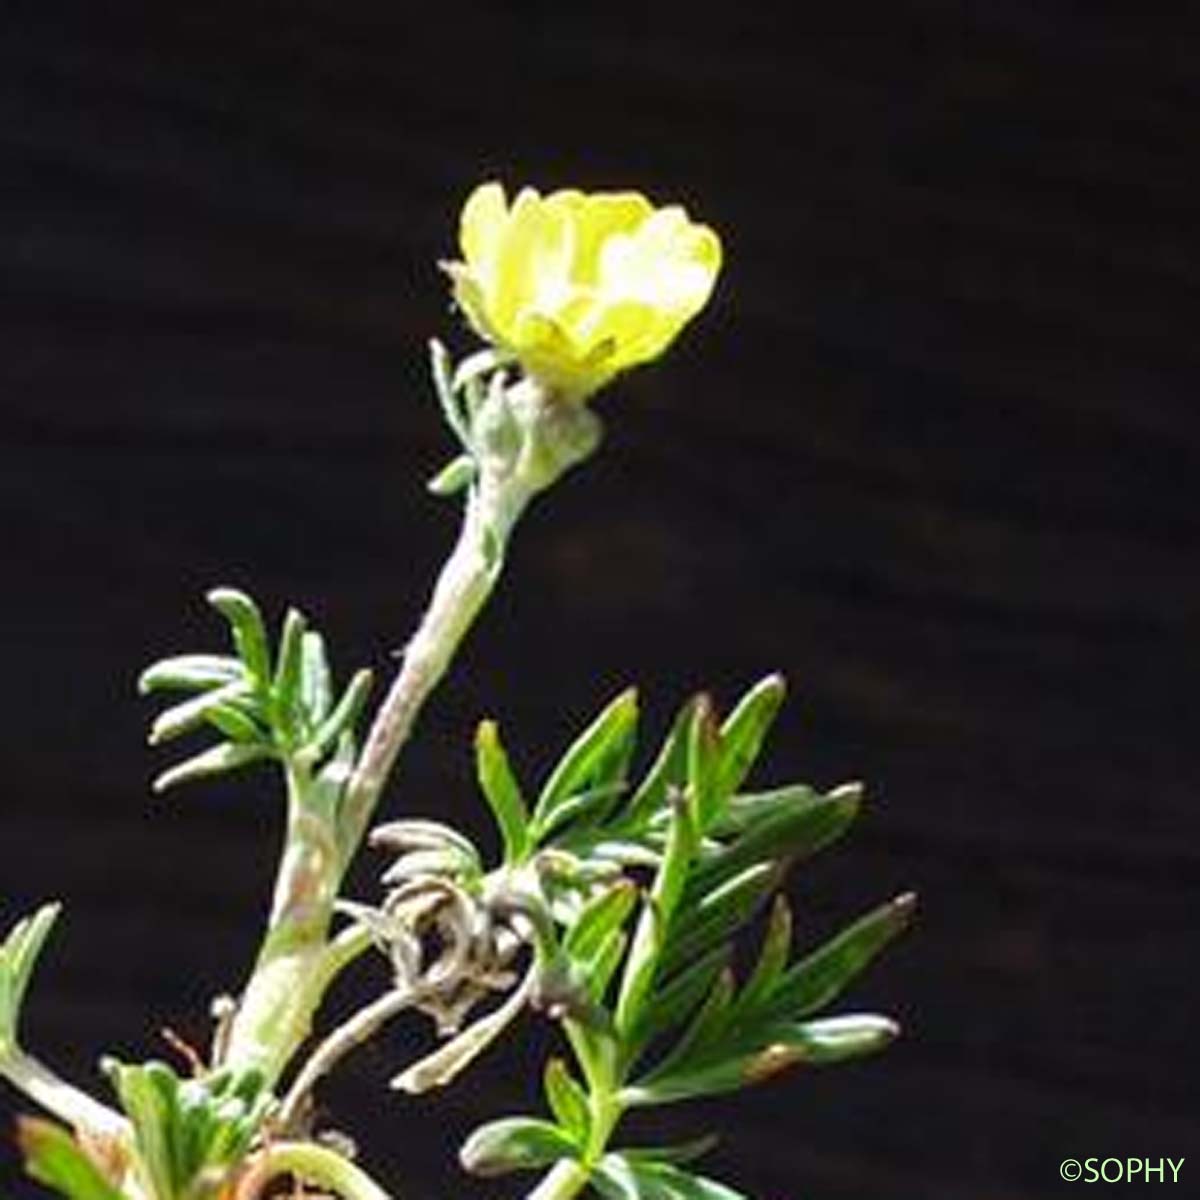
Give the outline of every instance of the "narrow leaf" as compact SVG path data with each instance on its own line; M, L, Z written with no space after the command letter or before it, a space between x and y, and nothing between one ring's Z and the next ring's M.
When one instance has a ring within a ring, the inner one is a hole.
M786 685L782 675L770 675L758 683L742 698L721 728L721 754L718 788L722 795L731 796L741 787L760 753L764 739L776 717L786 694Z
M235 646L248 671L257 683L265 687L270 679L270 664L266 632L260 611L254 601L243 592L230 588L216 588L209 592L207 598L210 604L226 618L231 625Z
M871 911L789 969L772 991L767 1002L772 1013L781 1017L796 1018L818 1010L834 1000L887 944L907 928L916 910L916 895L905 893Z
M654 994L652 1002L646 1005L636 1027L630 1032L628 1043L639 1051L654 1038L684 1021L709 992L716 978L728 965L733 948L725 943L688 965L667 981L663 987Z
M701 862L689 883L689 899L696 901L719 884L759 862L802 859L829 845L844 833L859 811L862 790L849 785L822 796L806 797L758 821L728 847Z
M231 705L223 704L208 709L204 715L204 721L232 741L243 744L258 743L264 740L265 732L254 719L238 708Z
M791 947L792 931L792 918L790 906L785 896L779 894L775 900L756 965L750 977L742 988L738 998L739 1008L743 1010L753 1009L761 1000L772 994L786 966Z
M667 845L649 897L643 907L623 976L616 1018L619 1030L625 1034L635 1025L654 979L667 927L682 894L689 867L695 854L697 838L694 804L687 796L676 797Z
M360 669L353 676L333 710L313 733L305 748L308 752L323 756L343 733L352 733L357 719L365 705L373 684L373 673L368 669Z
M299 711L300 688L302 676L304 634L307 630L307 618L296 608L289 608L284 619L279 640L276 667L272 684L273 717L280 721L290 736L301 732L297 718L301 715Z
M269 748L260 744L239 744L224 742L181 763L157 776L152 784L152 791L160 794L179 784L224 773L273 756Z
M237 680L198 695L161 713L152 724L149 739L150 745L157 745L185 734L203 725L212 710L247 697L251 694L250 686L243 680Z
M673 926L662 956L662 970L668 971L706 952L716 943L723 942L754 917L779 884L782 874L782 866L774 862L756 864L718 885L693 907L685 906Z
M323 637L317 631L309 630L304 632L301 642L301 661L300 704L310 722L317 726L327 716L333 702L331 673Z
M720 736L711 702L707 696L701 696L695 706L688 744L688 785L696 800L698 829L704 833L721 812L727 794L720 790L719 770L721 753Z
M622 825L636 832L642 830L655 815L665 810L668 791L673 786L681 788L686 781L687 772L689 737L695 710L701 698L695 697L687 702L681 709L651 768L628 805L622 818Z
M592 787L611 785L619 781L632 749L638 714L636 690L628 688L612 701L568 749L551 774L540 795L534 812L533 823L536 839L550 823L558 807L578 793Z
M479 784L490 807L501 835L506 863L513 864L521 862L526 855L529 837L529 820L527 808L519 786L500 738L497 725L492 721L482 721L476 733L476 765Z
M631 912L637 900L637 887L631 880L621 879L586 905L568 932L563 943L564 950L572 958L583 960L595 955L610 935L621 928Z
M142 695L162 690L204 690L239 680L243 677L244 670L240 661L232 657L202 654L178 656L162 660L145 669L138 678L138 690Z

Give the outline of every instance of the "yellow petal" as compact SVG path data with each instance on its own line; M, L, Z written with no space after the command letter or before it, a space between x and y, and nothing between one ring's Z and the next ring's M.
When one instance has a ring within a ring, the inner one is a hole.
M573 276L577 283L593 284L597 281L602 247L605 241L613 236L632 233L652 215L653 207L644 196L636 192L595 193L587 197L578 215L577 242Z
M465 203L460 220L460 246L466 263L475 270L486 269L494 259L508 213L507 204L503 187L498 182L488 182L477 187Z

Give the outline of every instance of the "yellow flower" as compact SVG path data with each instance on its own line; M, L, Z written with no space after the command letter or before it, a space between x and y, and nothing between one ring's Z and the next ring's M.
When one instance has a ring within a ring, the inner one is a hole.
M501 185L491 181L474 189L461 214L460 245L464 261L447 264L457 301L481 336L517 358L526 372L563 396L584 398L619 372L658 357L710 297L721 262L721 243L711 228L691 222L682 206L655 207L637 192L592 193L564 189L543 197L533 189L523 188L510 206Z

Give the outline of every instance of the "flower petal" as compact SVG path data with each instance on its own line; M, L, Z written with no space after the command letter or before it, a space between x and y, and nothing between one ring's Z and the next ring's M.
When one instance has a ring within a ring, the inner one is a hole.
M474 270L487 269L495 259L500 239L508 214L506 198L502 185L496 182L488 182L477 187L471 194L465 204L460 219L460 246L466 263Z

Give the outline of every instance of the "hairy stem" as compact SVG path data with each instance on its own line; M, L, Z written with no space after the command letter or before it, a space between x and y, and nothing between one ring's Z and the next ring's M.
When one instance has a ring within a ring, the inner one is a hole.
M342 878L365 833L397 755L409 737L422 706L444 673L498 580L509 535L530 500L598 446L599 421L581 404L566 403L527 378L509 388L494 387L486 407L476 414L475 481L469 496L459 538L437 581L428 608L406 648L400 670L379 709L334 812L312 812L306 804L303 783L290 771L290 816L271 920L259 957L231 1027L227 1062L241 1068L258 1067L273 1086L311 1030L312 1018L331 979L324 967L333 906Z
M332 920L339 871L336 836L329 820L309 804L311 782L305 773L293 767L288 770L288 823L268 928L253 971L229 1030L225 1061L241 1069L260 1069L272 1087L299 1045L308 1037L315 1011L330 980L327 968L329 927Z
M426 613L405 649L402 665L377 713L343 798L342 853L348 861L360 842L382 790L401 748L410 736L420 709L447 669L454 654L484 604L500 574L502 546L529 497L521 487L485 479L468 502L459 538L439 577Z

